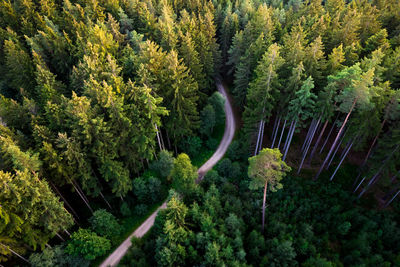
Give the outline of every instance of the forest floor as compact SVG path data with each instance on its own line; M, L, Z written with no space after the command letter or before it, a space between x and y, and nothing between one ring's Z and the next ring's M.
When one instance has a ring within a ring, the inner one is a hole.
M226 98L225 105L225 112L226 116L225 129L224 134L220 143L217 149L207 162L202 165L198 170L199 178L200 181L204 176L224 155L232 141L235 134L236 128L236 121L232 107L231 100L229 96L225 85L218 81L217 81L216 85L220 93ZM139 238L146 234L154 224L155 218L159 210L166 208L166 202L165 202L153 213L126 239L121 243L122 244L100 264L100 267L116 266L125 254L131 245L131 240L134 236Z

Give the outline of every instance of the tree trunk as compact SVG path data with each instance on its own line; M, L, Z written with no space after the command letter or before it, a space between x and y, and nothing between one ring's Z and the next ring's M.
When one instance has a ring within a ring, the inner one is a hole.
M167 140L169 149L171 149L171 144L168 132L166 129Z
M272 148L274 148L275 141L277 136L277 132L278 134L281 118L280 116L277 124L277 125L275 129L275 132L273 137L273 141L271 147Z
M386 123L386 118L382 123L378 133L377 134L374 139L372 144L371 145L365 158L362 165L366 165L365 164L367 161L374 146L383 128L385 123Z
M354 108L356 103L357 103L357 98L355 98L352 105L350 110L347 115L344 122L343 123L335 139L333 144L332 145L331 149L329 150L328 155L324 161L317 174L314 180L318 179L319 176L324 168L325 165L332 152L332 149L335 147L338 140L344 128L347 123L348 119Z
M156 134L159 147L160 151L163 150L162 147L160 138L158 129L156 124L155 123Z
M337 145L334 151L334 152L331 156L327 165L325 169L328 169L330 166L333 160L337 153L337 152L341 145L344 139L345 134L346 135L346 131L345 133L341 138L340 142ZM346 150L347 146L347 144L345 148Z
M293 125L294 121L292 121L288 130L288 133L286 137L286 140L283 147L282 151L286 151L286 148L288 144L289 140Z
M91 212L92 213L93 213L93 209L91 207L89 203L81 193L76 185L73 180L70 180L70 181L73 186L75 190L81 198Z
M308 143L309 140L312 132L314 128L315 123L315 119L313 119L308 130L306 137L304 140L303 144L301 148L301 152L303 152Z
M285 161L287 155L292 139L294 133L296 128L297 120L298 119L296 119L292 128L293 128L290 134L289 142L288 143L286 147L285 153L282 160Z
M0 245L7 249L8 250L13 254L21 259L30 265L30 262L25 258L21 255L16 252L7 246L0 242Z
M319 152L321 154L324 148L329 140L330 137L333 131L333 130L335 127L336 122L339 116L339 114L338 114L333 124L332 125L332 126L324 143Z
M254 156L256 156L258 151L258 148L260 140L261 130L262 125L262 121L261 119L259 123L258 132L256 146L254 152Z
M106 199L100 190L100 195L110 209L111 210L113 210L110 204Z
M261 135L260 139L259 148L258 152L261 151L263 142L264 131L265 127L265 122L263 119L262 124Z
M61 239L64 243L66 241L64 239L60 234L56 233L56 236L60 238L60 241Z
M55 185L50 181L49 182L50 184L61 198L63 201L71 211L78 219L79 221L79 217L77 213L76 212L69 203L63 196Z
M287 120L285 119L282 129L282 130L278 144L277 148L279 149L280 147L281 142L283 134L284 134L284 132Z
M278 118L276 115L274 122L273 130L271 136L271 140L272 140L277 126Z
M313 157L321 140L325 130L328 124L328 120L325 121L327 122L325 122L323 127L321 131L313 148L311 152L310 157L308 161L308 164L310 164Z
M366 178L366 176L364 176L360 183L358 185L353 192L354 193L357 191Z
M332 175L330 179L331 182L333 179L336 174L336 173L340 167L342 163L351 149L351 148L353 145L354 143L354 139L353 141L345 152L340 162Z
M310 138L305 150L303 154L302 160L298 170L297 174L299 174L302 168L303 164L308 152L310 147L312 143L312 141L317 130L317 128L320 122L321 118L322 117L320 117L317 122L315 126L311 135L311 138Z
M264 232L265 221L265 217L266 201L267 187L267 183L266 181L264 188L263 204L262 211L262 232Z
M391 204L396 197L400 194L400 190L398 190L396 194L390 199L391 200L387 202L384 207L386 208L387 207Z

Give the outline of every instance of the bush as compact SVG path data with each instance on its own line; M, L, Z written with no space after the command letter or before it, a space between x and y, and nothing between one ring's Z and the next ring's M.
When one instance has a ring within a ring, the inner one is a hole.
M71 239L68 244L65 250L68 254L77 256L79 255L83 256L86 260L93 260L98 257L103 255L111 249L111 242L107 238L99 236L95 233L87 229L80 229L72 234Z
M29 258L30 264L34 267L43 267L64 266L74 266L85 267L89 266L89 261L86 260L79 256L67 255L62 245L58 245L51 248L46 248L40 253L33 253Z
M189 136L185 140L184 139L180 145L180 148L192 158L196 156L200 150L202 146L202 141L199 137L195 136Z
M123 202L120 208L120 211L123 217L129 217L132 213L130 209L128 204L125 202Z
M159 177L165 178L169 176L171 171L173 167L174 159L171 152L165 150L161 150L159 154L157 160L153 161L150 165L150 169L154 171L158 174Z
M122 228L118 223L115 217L110 213L103 209L99 209L101 210L96 210L93 214L93 216L88 220L90 221L92 230L94 231L101 236L106 237L109 239L113 239L117 237L121 232Z
M148 206L144 204L140 204L136 206L134 210L134 213L139 216L145 215L146 214L148 210Z
M140 203L141 204L145 203L146 204L151 204L156 202L160 200L161 194L161 188L162 190L161 181L157 178L152 176L148 178L140 177L134 179L133 183L134 193Z

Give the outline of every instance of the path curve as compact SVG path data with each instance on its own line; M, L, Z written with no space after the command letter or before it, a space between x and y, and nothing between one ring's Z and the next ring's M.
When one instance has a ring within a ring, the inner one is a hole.
M224 108L226 116L225 131L222 139L217 149L207 162L198 169L198 173L199 177L198 181L201 181L206 173L223 157L233 139L235 132L236 127L235 120L231 103L228 96L226 88L223 85L220 80L216 80L216 85L219 92L224 96L225 100L225 104ZM117 248L115 250L109 257L100 264L100 267L116 266L125 254L131 245L131 240L134 236L140 238L145 235L148 231L153 225L157 214L160 209L165 209L167 206L165 201L160 207L147 218L145 222L144 222Z

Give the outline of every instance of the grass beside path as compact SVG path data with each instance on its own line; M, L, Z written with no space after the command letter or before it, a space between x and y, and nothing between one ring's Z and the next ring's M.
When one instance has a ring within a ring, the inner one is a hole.
M165 200L162 200L150 206L149 207L148 212L141 216L131 216L124 218L120 221L120 223L123 229L122 233L120 235L108 253L102 257L100 257L95 260L91 262L90 266L99 266L116 248L146 220L164 201Z

